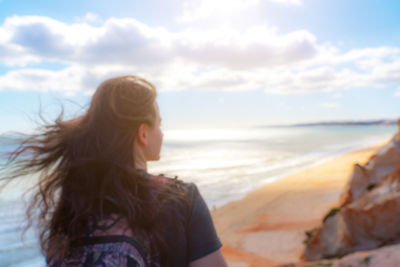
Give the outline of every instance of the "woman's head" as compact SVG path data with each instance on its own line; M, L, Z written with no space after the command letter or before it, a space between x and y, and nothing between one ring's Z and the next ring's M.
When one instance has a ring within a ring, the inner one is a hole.
M88 115L99 121L106 121L107 123L111 123L121 129L133 129L137 128L139 124L144 122L153 125L156 117L156 112L154 108L154 104L156 96L156 89L152 84L145 80L136 76L122 76L106 80L100 84L93 96L90 107L88 111Z
M160 152L162 140L162 134L160 128L160 118L158 106L156 102L156 89L152 84L145 80L136 76L121 76L104 81L97 89L92 99L89 109L83 118L85 131L88 135L94 137L90 139L97 144L94 150L96 153L108 159L117 160L120 164L135 163L136 167L144 168L143 163L150 160L158 160Z

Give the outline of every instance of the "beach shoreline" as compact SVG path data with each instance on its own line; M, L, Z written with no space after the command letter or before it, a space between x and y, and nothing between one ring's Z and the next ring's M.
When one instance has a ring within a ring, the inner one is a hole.
M303 243L306 231L318 226L327 212L336 205L342 189L345 185L355 163L364 164L381 147L386 144L388 140L375 145L344 154L306 169L290 174L285 177L251 192L245 197L240 200L228 203L212 211L212 215L219 237L224 245L222 250L230 266L275 266L292 262L299 262L301 253L304 247Z

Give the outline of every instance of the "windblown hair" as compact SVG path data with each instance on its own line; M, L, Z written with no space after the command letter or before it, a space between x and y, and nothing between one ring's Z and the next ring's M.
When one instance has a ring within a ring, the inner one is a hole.
M107 215L116 213L125 216L131 229L145 232L151 243L151 251L155 251L162 262L166 263L168 252L162 223L173 216L165 204L170 201L182 203L185 195L177 184L182 183L177 180L162 186L147 177L135 168L134 141L139 127L143 122L153 126L156 116L154 105L156 90L154 86L145 80L135 76L124 76L107 80L98 87L85 114L70 120L63 120L62 113L54 123L42 126L37 134L27 136L19 141L19 147L10 153L7 165L11 171L7 179L11 180L28 174L39 173L39 180L27 212L30 224L37 219L42 250L48 259L57 254L63 258L68 256L72 242L87 233L89 225L97 226L98 220Z

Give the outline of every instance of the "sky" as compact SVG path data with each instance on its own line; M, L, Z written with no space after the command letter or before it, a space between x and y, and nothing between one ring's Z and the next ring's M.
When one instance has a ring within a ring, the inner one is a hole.
M84 112L96 87L107 78L130 74L142 76L156 85L163 124L166 129L189 128L241 127L326 121L392 119L400 117L400 9L399 1L349 0L149 0L145 1L119 0L58 1L0 0L0 132L33 130L38 123L39 113L51 121L64 109L66 119Z

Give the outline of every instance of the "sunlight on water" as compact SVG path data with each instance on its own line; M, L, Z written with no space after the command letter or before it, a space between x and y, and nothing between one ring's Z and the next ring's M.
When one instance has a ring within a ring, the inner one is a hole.
M195 129L173 130L164 132L164 143L160 161L149 163L149 171L155 174L161 173L173 177L177 175L180 179L189 182L195 182L199 187L209 207L219 206L229 201L241 198L250 191L264 184L272 182L286 174L304 168L322 160L362 147L380 142L391 137L396 130L396 126L351 126L343 127L335 126L333 127L308 127L225 129Z
M164 132L164 138L170 142L177 142L210 141L214 141L218 140L229 141L254 140L262 140L262 139L278 137L283 135L285 136L293 134L285 129L271 128L267 131L261 128L246 128L242 129L238 128L225 129L223 128L221 129L191 129L173 130L169 130Z

